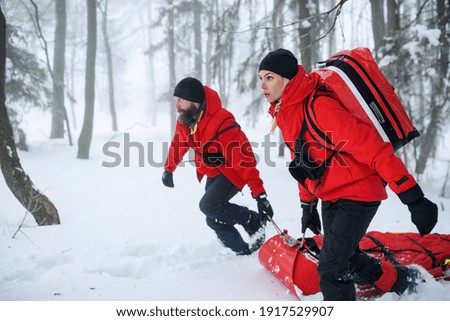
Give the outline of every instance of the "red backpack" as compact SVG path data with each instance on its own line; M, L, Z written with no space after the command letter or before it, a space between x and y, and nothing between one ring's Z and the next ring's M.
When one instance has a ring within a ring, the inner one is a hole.
M340 51L325 61L318 63L313 73L319 74L321 79L321 88L340 102L342 106L360 120L373 126L385 142L390 142L395 151L420 135L412 123L398 97L395 90L389 83L377 65L368 48L355 48L357 49ZM308 127L317 132L318 128L314 124L314 115L306 108ZM324 146L328 145L324 133L315 133L319 143Z

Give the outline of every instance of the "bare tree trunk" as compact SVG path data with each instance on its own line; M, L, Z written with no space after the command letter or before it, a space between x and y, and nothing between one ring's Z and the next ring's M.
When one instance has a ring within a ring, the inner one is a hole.
M115 93L114 84L114 78L112 58L112 53L108 35L107 24L107 14L108 0L106 0L104 9L102 12L102 30L105 48L107 59L108 86L109 99L110 111L112 119L112 131L118 131L117 117L115 105L114 91Z
M66 14L66 0L55 0L55 13L56 17L55 36L54 54L53 61L53 99L52 124L50 138L64 138L64 122L66 117L65 113L66 113L64 105L64 80L65 58L66 34L66 23L67 19Z
M148 94L149 101L148 103L150 108L149 113L151 116L151 120L152 126L157 126L157 112L158 110L156 100L157 102L156 95L156 87L154 65L154 57L153 38L154 36L152 30L153 28L151 24L152 20L152 12L151 1L147 1L148 11L148 21L150 22L147 29L148 33L148 63L149 69L148 73L149 91L149 96Z
M168 14L168 46L169 64L170 90L174 89L176 85L175 62L175 43L174 24L175 26L174 17L173 0L168 0L169 11ZM170 98L170 106L171 104L170 113L171 125L170 129L172 135L175 131L176 116L175 109L175 100Z
M208 27L207 31L206 52L206 57L205 80L205 84L210 85L211 83L212 75L210 65L212 53L213 42L213 38L214 32L213 33L214 24L215 18L214 20L215 7L217 3L216 1L213 1L210 6L209 5L207 10L208 16Z
M419 157L416 164L416 173L421 175L424 171L428 160L435 150L438 136L442 122L444 109L450 100L448 86L444 85L449 76L449 57L450 47L446 29L449 22L448 15L445 8L445 0L437 0L437 25L441 33L439 38L440 42L439 49L441 58L438 61L438 65L437 69L439 74L434 79L432 86L432 92L430 106L431 110L430 121L423 136L423 140L421 144L421 149ZM450 10L450 4L448 10Z
M402 33L400 29L400 22L399 9L398 5L397 0L391 0L387 2L387 17L384 42L386 45L383 50L382 54L396 56L400 61L402 58L401 44L402 40ZM399 63L394 64L390 64L389 68L386 68L383 70L387 78L393 83L399 84L402 80L403 72L402 68Z
M203 82L202 61L203 63L202 48L202 39L201 20L202 6L199 1L195 0L192 4L193 11L194 15L194 40L195 46L194 50L195 56L195 77Z
M0 165L6 182L11 191L19 201L33 216L39 226L46 225L60 224L60 221L57 209L49 199L35 188L31 180L22 168L17 152L12 129L8 116L5 103L5 75L6 53L6 22L0 7L0 104Z
M384 10L384 0L371 0L370 3L371 3L372 23L372 27L374 39L375 52L377 56L381 46L382 46L385 34Z
M69 98L73 125L74 129L77 129L77 123L75 109L75 105L76 101L73 96L73 95L75 91L75 64L76 50L75 46L73 46L71 51L72 53L71 58L70 69L70 73L68 77L67 76L68 81L70 78L70 93Z
M395 35L396 33L400 28L400 20L399 9L399 5L397 0L390 0L388 1L387 2L387 34L390 36Z
M324 24L317 18L311 18L310 22L312 26L311 31L311 38L313 42L320 37L322 33L328 32L328 29L326 28L326 24ZM311 65L310 67L312 71L315 67L315 65L318 61L323 60L323 56L322 47L319 42L311 44ZM319 0L310 0L310 14L317 17L320 13L320 7Z
M307 72L310 72L313 66L311 50L311 27L310 23L300 23L299 27L300 49L302 53L301 56L301 63ZM298 2L299 8L298 6L299 14L299 19L304 19L310 16L309 5L309 0L299 0Z
M273 49L277 49L282 47L283 45L283 41L282 34L283 30L276 27L282 24L280 20L282 19L283 8L284 4L284 0L274 0L273 4L274 8L272 12L272 23L273 31L272 29L273 43Z
M272 12L272 26L274 27L272 35L273 35L273 49L282 48L283 46L283 39L282 34L283 30L275 27L282 24L282 16L284 4L285 0L274 0L274 9ZM283 138L280 132L278 134L278 156L283 157L285 153L285 144L283 144Z
M48 71L53 81L54 88L57 87L62 86L62 93L58 96L57 100L61 100L62 96L62 105L60 102L59 107L62 110L57 110L53 109L53 114L57 117L61 117L65 120L67 127L67 131L68 135L69 145L72 146L72 139L70 130L70 126L64 104L64 74L60 75L63 80L62 82L55 80L53 72L50 63L47 42L44 36L40 25L39 16L39 12L37 4L33 0L29 0L34 8L34 15L36 31L41 42L43 44L42 47L44 51L46 59ZM60 69L62 65L62 73L64 73L64 64L61 65L61 61L57 61ZM62 128L59 120L58 122L58 126L63 133L63 125ZM64 30L64 44L65 42L65 35L66 31ZM59 34L59 30L56 29L55 33ZM67 23L64 23L64 29L65 29ZM55 53L56 57L60 55ZM64 17L64 21L66 21L66 17ZM64 45L64 52L65 50L65 43ZM58 11L59 7L55 10ZM65 14L65 8L64 10L64 16ZM55 14L58 16L58 13ZM58 92L58 89L55 90Z
M94 110L95 92L95 71L97 26L96 25L97 21L96 14L96 0L86 0L87 2L88 30L87 51L85 79L85 110L83 126L78 141L78 153L77 157L80 159L89 159L89 152L93 131Z
M329 36L328 39L328 55L326 56L332 56L336 51L336 37L332 36ZM336 0L332 0L330 3L332 8L336 6ZM333 22L330 22L328 28L328 29L333 28ZM381 1L383 0L379 0Z

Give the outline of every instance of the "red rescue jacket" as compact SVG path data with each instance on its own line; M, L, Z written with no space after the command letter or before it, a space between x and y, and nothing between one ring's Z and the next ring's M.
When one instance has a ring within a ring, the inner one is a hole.
M313 101L311 107L315 125L330 138L334 145L339 146L339 151L331 160L320 184L316 181L306 180L305 187L299 184L300 196L301 200L307 202L312 201L312 195L326 201L335 201L339 199L348 199L369 202L382 200L388 198L385 189L386 182L396 194L406 191L417 184L415 180L408 172L402 161L395 155L391 144L385 142L376 134L375 129L363 123L348 112L333 98L326 96L317 96ZM285 142L295 150L295 142L298 137L304 117L305 100L311 95L320 84L320 77L316 74L307 74L303 67L299 65L297 74L286 87L282 96L282 105L276 116L277 124L281 131ZM306 142L309 159L319 165L331 155L331 150L321 145L314 136L314 130L309 127L303 138ZM269 110L270 115L274 116L274 104L272 103Z
M259 172L256 167L256 160L251 146L246 136L239 126L234 127L221 133L218 137L214 138L219 131L237 123L233 115L223 107L218 92L204 85L206 109L198 122L196 131L191 135L189 127L177 121L175 132L164 167L167 172L174 172L177 166L181 161L189 148L193 148L195 152L195 162L197 170L197 177L200 182L205 175L212 178L222 174L235 186L240 190L246 185L248 185L254 198L259 195L265 192L263 185L263 181L260 179ZM202 155L209 152L221 152L225 158L225 164L218 166L207 165L203 161Z

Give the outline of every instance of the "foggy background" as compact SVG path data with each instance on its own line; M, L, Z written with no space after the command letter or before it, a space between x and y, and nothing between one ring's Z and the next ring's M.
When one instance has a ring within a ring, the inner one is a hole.
M449 96L449 3L444 0L366 1L271 0L201 1L163 0L159 1L139 0L134 1L28 0L13 1L3 0L0 3L8 25L8 36L6 88L7 104L19 148L26 149L27 130L22 121L31 110L39 109L52 114L52 120L42 131L52 138L68 138L70 128L73 143L84 144L85 153L78 152L78 158L89 158L89 137L101 126L95 117L99 113L110 114L111 131L125 131L120 116L128 111L136 114L136 121L153 127L158 124L160 115L170 113L171 119L167 129L169 135L173 131L175 112L172 94L174 85L185 76L192 76L218 91L225 107L230 109L251 128L268 109L258 86L257 67L262 57L269 51L281 47L291 50L308 70L312 70L315 63L326 58L338 50L364 46L372 50L387 77L396 89L422 137L403 149L402 156L409 169L420 177L430 162L437 161L444 172L450 166L450 162L439 155L448 132ZM87 54L88 34L97 41ZM89 27L87 3L94 9Z

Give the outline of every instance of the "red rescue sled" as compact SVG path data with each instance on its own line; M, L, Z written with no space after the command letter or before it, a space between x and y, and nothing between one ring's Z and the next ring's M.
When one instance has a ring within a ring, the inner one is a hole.
M259 251L258 257L262 265L276 277L295 295L301 300L302 296L315 294L320 292L319 282L320 278L316 270L318 262L318 254L322 245L322 235L317 235L311 238L306 238L304 244L282 232L266 241ZM422 237L417 233L394 233L368 232L360 243L360 249L377 258L384 257L387 249L401 265L409 265L414 264L422 266L436 279L450 281L450 235L436 234L429 234ZM357 292L358 297L366 297L371 296L375 293L366 290Z

